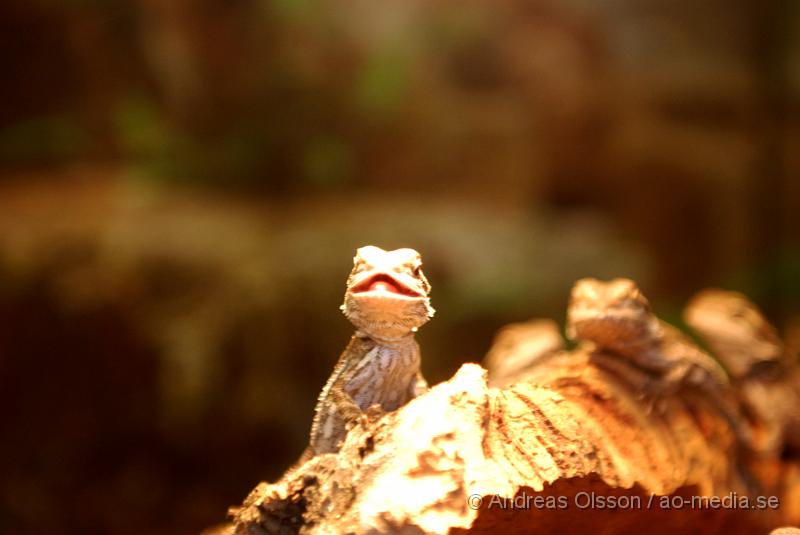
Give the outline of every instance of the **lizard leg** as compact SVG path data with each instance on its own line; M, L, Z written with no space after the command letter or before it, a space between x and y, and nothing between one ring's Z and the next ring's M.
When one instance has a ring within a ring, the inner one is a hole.
M310 446L315 454L337 452L340 447L340 442L344 440L350 428L356 421L363 417L362 411L350 395L344 390L340 384L334 384L328 392L326 402L320 406L321 412L316 416L316 420L312 428L312 434L310 442Z
M684 362L677 365L663 376L656 387L658 397L673 395L682 388L686 387L700 392L703 396L717 411L725 420L734 432L739 443L750 448L753 438L749 427L745 422L735 404L725 397L720 385L714 380L714 376L701 367L689 362Z
M422 375L421 372L417 372L417 373L410 383L409 386L409 392L408 390L409 399L412 399L427 392L428 388L427 382Z
M682 386L686 385L691 375L694 371L694 366L689 363L683 362L677 364L660 378L658 382L654 385L654 389L657 393L659 397L669 396L675 394Z
M329 392L329 396L332 402L331 405L337 409L335 411L342 420L347 421L351 421L356 419L362 414L362 410L352 397L346 392L344 388L339 385L335 385Z
M666 409L663 403L664 398L674 395L686 381L686 377L691 373L692 364L684 363L678 363L673 368L663 375L657 378L652 378L648 380L646 386L640 393L640 397L646 405L648 414L654 412L663 413Z

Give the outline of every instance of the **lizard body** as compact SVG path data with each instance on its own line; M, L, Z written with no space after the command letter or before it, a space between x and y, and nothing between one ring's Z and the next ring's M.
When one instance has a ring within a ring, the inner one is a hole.
M632 280L619 278L608 282L591 279L582 279L573 286L568 313L567 333L570 338L592 342L600 348L624 357L641 368L664 377L711 389L725 388L729 383L726 372L716 361L696 346L678 330L657 318L651 311L649 302Z
M621 357L658 378L655 395L665 395L687 388L699 390L713 403L735 431L740 441L749 446L749 432L741 424L737 409L729 398L730 382L724 369L709 355L703 351L677 329L657 318L651 311L648 301L633 281L621 278L605 282L594 279L581 279L573 288L568 312L567 333L570 338L593 343L597 348Z
M684 312L685 321L723 362L734 378L740 379L758 373L760 368L769 369L779 366L784 352L784 348L775 328L770 324L760 310L741 293L722 290L710 289L699 293L690 300Z
M431 318L434 312L429 300L430 286L421 269L421 256L412 249L384 250L370 245L357 250L352 271L348 279L342 312L356 326L356 331L319 396L311 431L309 446L301 458L301 462L322 453L337 452L351 425L368 411L393 411L428 389L420 370L420 350L413 336L417 329Z
M800 450L800 376L777 332L759 309L741 293L714 289L709 289L701 292L691 299L684 312L684 320L701 338L731 371L744 406L749 416L756 421L757 437L756 451L766 453L778 452L786 445Z

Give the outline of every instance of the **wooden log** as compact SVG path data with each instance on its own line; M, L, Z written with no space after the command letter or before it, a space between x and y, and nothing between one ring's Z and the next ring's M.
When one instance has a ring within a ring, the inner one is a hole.
M497 388L488 386L486 370L475 364L465 364L453 377L396 411L377 418L364 417L350 431L339 453L319 456L289 472L275 484L260 483L240 507L232 510L233 523L226 531L238 534L289 533L554 533L569 532L658 534L678 532L727 533L765 533L776 526L800 521L781 501L797 495L796 487L769 490L780 493L773 496L760 495L759 482L727 422L700 394L677 393L655 401L641 398L649 377L610 356L581 350L559 352ZM762 510L744 509L745 499L749 506L774 497Z

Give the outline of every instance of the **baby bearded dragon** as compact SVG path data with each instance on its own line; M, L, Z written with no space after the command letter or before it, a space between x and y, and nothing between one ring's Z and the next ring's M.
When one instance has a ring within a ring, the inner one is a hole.
M727 387L729 383L726 372L712 358L697 347L679 331L653 315L648 301L633 281L620 278L605 282L590 278L578 281L573 288L568 313L567 333L570 338L593 342L599 348L624 357L639 367L662 377L665 387L694 386L706 390L716 390Z
M427 390L427 384L420 372L420 351L413 334L434 315L429 298L430 286L421 269L421 257L415 250L407 248L387 251L371 245L357 250L352 271L348 279L342 311L355 327L356 331L321 393L315 411L308 448L301 458L301 462L322 453L337 452L351 425L368 410L393 411Z
M726 366L734 378L739 379L758 373L760 368L768 369L780 367L784 348L775 328L769 323L758 308L741 293L712 289L701 292L691 299L684 312L684 320L702 339Z
M785 446L800 448L800 385L793 370L784 346L775 329L756 306L740 293L711 289L701 292L691 299L684 312L684 320L694 330L731 371L746 410L756 421L759 430L757 451L769 454L778 452Z
M740 442L749 447L751 439L749 431L743 427L735 405L726 396L730 382L722 367L675 328L661 321L653 315L648 302L633 281L626 279L615 279L609 282L602 282L595 279L582 279L573 287L568 314L567 333L569 337L594 343L598 348L620 356L660 378L655 396L669 394L685 387L695 388L703 392L732 427Z

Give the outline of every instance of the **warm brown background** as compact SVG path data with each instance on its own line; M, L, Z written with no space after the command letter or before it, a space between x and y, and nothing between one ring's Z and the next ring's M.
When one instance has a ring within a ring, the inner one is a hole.
M0 4L0 446L0 530L4 533L193 533L223 518L226 505L238 502L259 479L276 477L304 447L315 399L352 330L337 310L354 249L359 245L412 246L423 252L438 314L420 333L426 374L433 383L448 377L461 362L481 359L497 326L538 315L562 320L570 285L577 277L629 275L640 281L659 313L673 320L690 293L710 284L745 290L783 327L800 312L800 8L794 0L518 0L511 1L155 0L7 0Z

